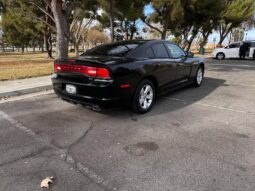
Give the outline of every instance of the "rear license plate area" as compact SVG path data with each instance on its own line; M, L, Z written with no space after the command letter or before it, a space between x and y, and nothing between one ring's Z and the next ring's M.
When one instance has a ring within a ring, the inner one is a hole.
M69 84L66 84L65 89L66 92L70 94L77 94L77 87L73 85Z

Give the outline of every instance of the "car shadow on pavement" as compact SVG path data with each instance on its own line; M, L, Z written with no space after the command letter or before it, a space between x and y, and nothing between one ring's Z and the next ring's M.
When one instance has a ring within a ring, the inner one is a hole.
M126 118L123 116L132 116L132 118L135 116L140 118L141 117L147 117L160 114L167 113L177 110L199 101L206 97L216 90L219 86L224 86L225 81L226 80L213 78L205 77L203 83L200 87L196 88L192 86L191 85L163 95L158 97L151 111L145 114L141 115L137 114L133 114L131 111L126 108L116 108L108 110L104 110L103 109L102 114L107 115L113 117L121 117Z

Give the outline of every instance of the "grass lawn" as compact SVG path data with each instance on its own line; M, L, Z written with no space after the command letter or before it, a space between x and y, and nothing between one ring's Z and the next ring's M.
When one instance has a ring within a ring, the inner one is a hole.
M3 80L10 80L26 78L48 75L52 74L53 70L53 60L49 59L46 58L46 53L23 53L25 54L17 53L0 53L0 81Z
M0 81L6 80L10 80L28 78L42 76L49 75L53 73L53 60L51 59L47 59L46 57L46 53L23 53L25 54L19 53L1 53L0 51ZM70 56L74 56L72 52Z

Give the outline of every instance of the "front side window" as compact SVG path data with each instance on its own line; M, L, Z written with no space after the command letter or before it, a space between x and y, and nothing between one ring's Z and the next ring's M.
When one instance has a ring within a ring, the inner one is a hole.
M162 43L158 43L158 44L151 45L153 46L151 47L153 51L156 58L169 58L169 56L165 47Z
M240 43L233 43L235 44L231 44L227 47L230 48L240 48Z
M174 58L181 58L185 56L186 55L185 53L181 48L174 44L168 43L166 43L166 45L171 54L171 57Z
M250 47L254 48L255 46L255 42L251 42L251 46Z

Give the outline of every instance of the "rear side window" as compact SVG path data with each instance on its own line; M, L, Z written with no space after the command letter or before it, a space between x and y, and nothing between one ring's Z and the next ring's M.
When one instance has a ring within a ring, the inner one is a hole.
M152 45L152 47L151 47L153 51L156 58L169 58L169 56L165 47L162 43L157 43L159 44Z
M125 55L130 51L136 48L136 47L140 45L137 43L129 43L131 44L125 43L127 44L111 44L103 45L96 47L93 49L89 50L81 55L82 56L114 56L121 57Z
M155 56L153 51L152 48L147 48L146 51L147 56L150 58L154 58Z

